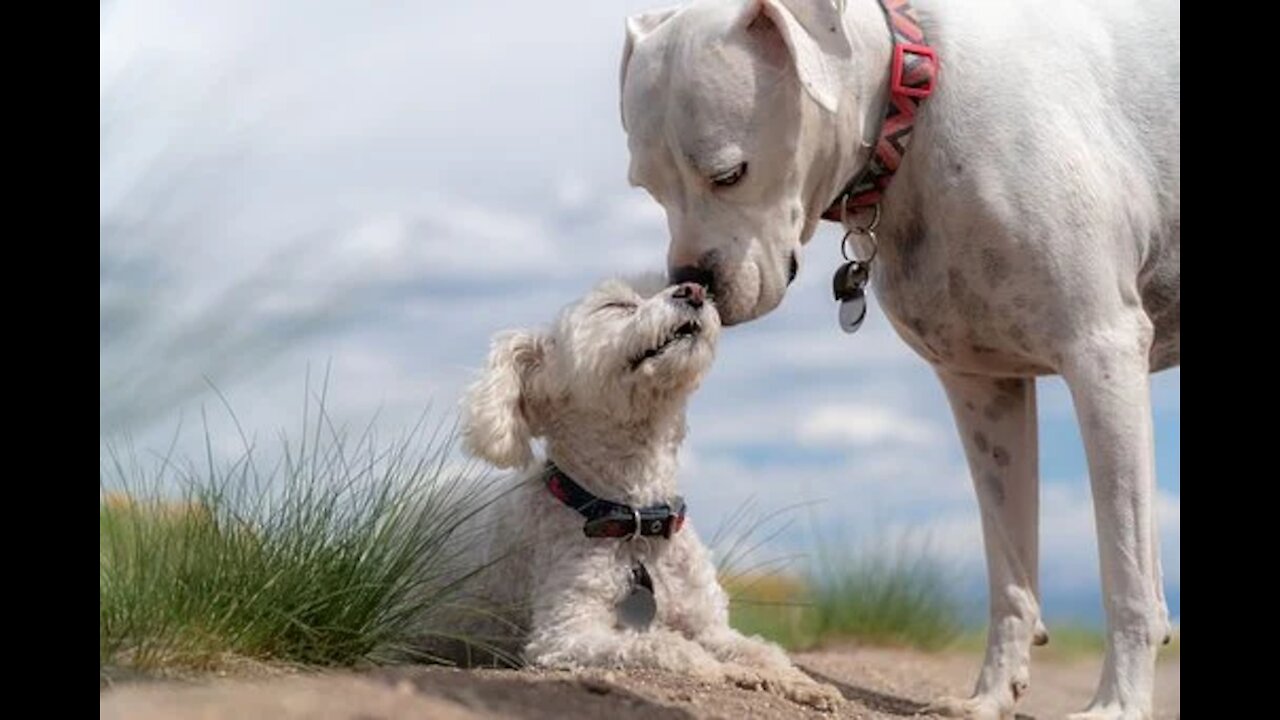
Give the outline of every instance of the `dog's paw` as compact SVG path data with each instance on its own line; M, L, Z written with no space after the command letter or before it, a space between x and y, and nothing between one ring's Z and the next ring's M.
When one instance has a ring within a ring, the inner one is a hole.
M525 665L530 668L551 671L576 671L584 669L585 665L568 655L562 654L549 654L525 659Z
M833 712L843 703L844 699L840 691L831 685L817 682L800 673L796 673L801 677L788 677L777 680L768 680L767 685L770 690L794 702L825 712Z
M728 681L744 689L764 691L821 711L834 711L843 701L843 697L837 689L829 685L818 683L803 673L792 668L782 672L763 671L756 668L733 664L725 665L725 676Z
M731 651L734 662L768 671L784 672L792 668L791 662L784 651L775 644L753 638L743 638L733 645Z
M697 638L698 642L705 647L720 660L726 663L754 668L761 671L772 672L785 672L792 669L792 664L785 652L777 645L757 637L748 637L725 627L724 631L708 633Z
M677 669L669 668L663 668L664 671L676 674L688 680L708 686L716 685L727 681L738 685L738 678L728 672L719 662L711 661L704 663L694 663ZM749 683L749 679L743 676L742 683Z
M745 666L731 663L721 666L721 679L740 688L751 690L761 690L765 688L765 679L758 670Z
M1011 719L1015 716L1012 707L1005 708L994 698L987 695L967 698L944 697L929 704L918 713L924 715L940 715L946 717L963 718L967 720L1002 720Z

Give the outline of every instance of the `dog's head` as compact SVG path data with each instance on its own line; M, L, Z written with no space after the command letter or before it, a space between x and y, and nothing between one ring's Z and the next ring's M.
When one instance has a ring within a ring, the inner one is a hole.
M700 286L691 283L666 287L666 278L656 274L633 282L609 280L597 285L585 298L565 309L551 330L507 332L494 338L485 372L468 390L464 403L464 438L469 451L501 467L523 466L532 459L532 439L560 432L582 431L574 425L586 421L639 427L663 414L679 412L712 363L720 325L718 314Z
M698 0L687 7L645 13L629 18L621 71L621 113L631 155L630 183L644 187L665 209L671 238L667 261L673 281L694 280L708 284L726 326L754 318L776 308L799 267L799 249L814 233L821 215L848 179L841 157L855 154L841 143L857 142L863 121L858 109L866 89L853 71L852 43L833 0ZM887 36L881 17L878 33Z

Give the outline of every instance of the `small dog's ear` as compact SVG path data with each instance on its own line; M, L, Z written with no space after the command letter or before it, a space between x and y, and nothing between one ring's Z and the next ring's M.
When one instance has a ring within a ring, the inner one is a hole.
M492 342L486 370L468 389L464 403L464 442L468 451L502 468L521 467L533 460L531 442L534 436L527 413L529 404L527 395L532 379L544 360L546 340L543 336L525 331L500 334Z

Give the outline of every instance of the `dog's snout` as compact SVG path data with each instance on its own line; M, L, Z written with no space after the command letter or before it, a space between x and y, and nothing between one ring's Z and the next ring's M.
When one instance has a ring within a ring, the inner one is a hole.
M705 302L706 291L702 285L694 282L687 282L679 284L672 296L674 300L683 301L694 308L700 308Z
M669 272L669 280L671 284L681 285L693 283L700 286L713 295L714 291L713 284L714 276L711 271L700 266L680 266Z

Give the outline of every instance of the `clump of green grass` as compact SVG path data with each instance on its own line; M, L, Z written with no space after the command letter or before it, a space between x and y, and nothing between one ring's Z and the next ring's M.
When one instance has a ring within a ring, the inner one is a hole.
M264 467L250 442L237 461L219 464L208 449L202 463L162 458L143 464L129 446L108 445L100 478L100 664L105 676L121 669L148 671L176 668L209 669L230 658L278 663L325 666L399 660L420 655L424 636L449 632L433 620L446 616L473 569L459 563L463 523L491 499L491 483L469 466L451 466L454 433L443 425L423 438L420 428L386 444L376 442L371 426L354 442L325 415L322 402L316 418L295 441L282 436L274 461Z
M749 561L762 547L790 527L792 522L778 522L792 507L767 516L754 511L749 502L731 516L710 543L720 559L720 579L731 599L731 625L745 634L762 636L792 650L802 650L829 643L846 641L863 644L981 653L986 646L987 630L975 608L962 601L954 590L960 581L931 554L927 543L913 543L908 536L895 542L855 545L851 552L831 551L832 543L815 534L816 557L779 557L760 562ZM1100 657L1106 648L1103 629L1081 624L1050 624L1050 644L1032 649L1036 655L1056 662ZM1180 628L1175 627L1169 644L1160 648L1160 657L1180 657Z
M886 543L860 545L856 551L833 552L830 543L816 537L817 557L802 560L799 569L788 569L798 558L778 558L744 567L747 558L791 525L777 519L791 507L765 517L742 508L725 523L731 530L718 532L712 543L728 538L720 566L722 582L731 596L731 623L743 633L762 635L790 649L803 649L830 642L850 641L868 644L913 647L931 650L946 647L959 637L964 629L965 608L952 589L956 585L941 563L933 558L926 544L912 544L905 539L891 547Z
M801 556L778 556L762 559L758 557L762 549L793 526L795 518L788 516L801 505L786 507L770 513L762 513L749 498L728 516L707 542L716 557L719 579L730 598L730 624L745 635L760 635L790 649L803 649L817 643L815 617L807 586L791 570L791 566L805 559Z
M744 634L762 636L792 650L802 650L821 644L816 612L803 581L781 573L774 573L766 576L735 576L722 579L722 583L731 597L730 622L733 627Z
M905 538L892 547L885 543L869 546L852 553L822 552L819 561L810 572L811 599L816 617L816 634L823 639L854 639L868 644L909 646L930 650L943 648L955 640L964 628L964 606L954 593L957 579L949 576L941 562L930 553L927 544L914 546Z
M1097 658L1105 653L1105 631L1100 627L1076 623L1067 622L1048 625L1050 641L1047 645L1032 647L1033 656L1055 661L1072 661L1084 658ZM955 649L968 652L982 652L986 645L987 637L985 630L974 629L965 632L953 645ZM1180 658L1180 632L1175 629L1169 644L1160 646L1158 652L1161 658Z

